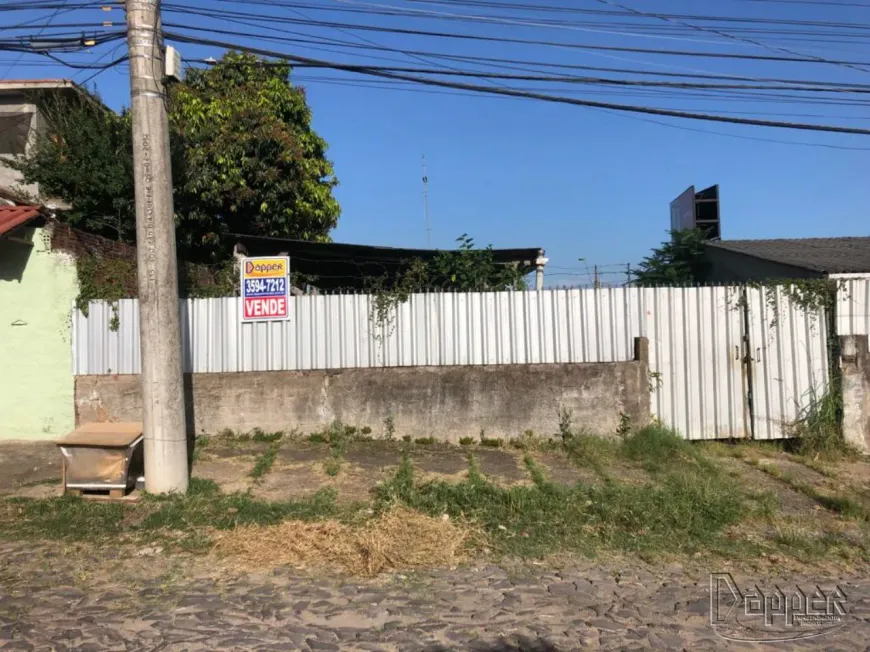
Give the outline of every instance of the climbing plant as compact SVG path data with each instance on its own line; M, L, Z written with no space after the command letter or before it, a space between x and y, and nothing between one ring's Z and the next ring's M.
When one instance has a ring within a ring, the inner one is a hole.
M371 320L382 329L390 327L397 307L408 300L411 294L432 291L451 291L468 292L520 290L526 287L523 271L517 265L496 262L493 247L475 248L474 239L465 234L456 239L458 246L456 250L439 252L430 262L415 258L407 261L404 271L398 275L384 275L366 279L366 291L372 295Z

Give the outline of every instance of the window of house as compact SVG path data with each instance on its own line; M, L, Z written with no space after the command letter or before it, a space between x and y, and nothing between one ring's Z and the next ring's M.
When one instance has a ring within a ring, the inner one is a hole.
M26 153L27 144L33 115L32 113L26 113L6 114L0 113L0 155L22 155Z

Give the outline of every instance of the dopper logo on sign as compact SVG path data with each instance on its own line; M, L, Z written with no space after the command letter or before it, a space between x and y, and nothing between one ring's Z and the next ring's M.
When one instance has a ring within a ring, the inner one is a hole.
M260 278L276 276L287 276L289 269L289 258L264 258L260 259L246 259L244 267L244 274L245 278Z
M284 320L289 318L290 290L289 273L290 263L288 257L247 258L241 268L242 321L265 321Z

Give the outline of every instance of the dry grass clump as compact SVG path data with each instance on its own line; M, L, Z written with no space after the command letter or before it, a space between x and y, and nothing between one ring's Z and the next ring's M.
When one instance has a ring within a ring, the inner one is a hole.
M244 526L217 535L213 553L249 567L272 567L282 565L301 567L334 566L356 575L374 576L384 571L431 567L453 567L466 558L476 533L468 524L458 523L446 517L434 518L403 507L395 507L361 526L347 525L331 520L312 522L294 520L267 526L256 525Z

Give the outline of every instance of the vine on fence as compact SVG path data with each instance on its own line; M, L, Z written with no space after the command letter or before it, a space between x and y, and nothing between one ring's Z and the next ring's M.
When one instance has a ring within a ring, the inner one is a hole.
M371 320L382 329L391 328L397 307L408 300L411 294L435 290L450 290L471 292L525 289L524 273L517 265L496 262L492 246L481 249L476 249L472 238L465 234L456 239L459 245L455 251L441 251L430 262L417 258L406 261L406 269L397 276L367 277L365 285L367 291L372 295Z
M837 299L837 291L846 288L842 280L823 278L810 278L808 279L780 279L764 281L752 281L744 283L746 288L765 290L764 294L766 304L773 316L769 323L769 327L773 328L777 323L779 316L778 312L777 289L781 290L782 294L791 304L800 308L809 316L810 320L814 322L819 313L832 309ZM736 299L732 307L737 310L746 307L746 296L738 290Z
M137 264L135 259L108 257L89 254L79 254L76 259L77 278L79 290L75 303L77 308L87 317L91 301L106 301L112 309L109 325L111 331L117 331L119 327L118 301L122 299L138 297ZM178 268L179 295L183 297L196 298L209 298L236 295L238 281L234 261L228 261L217 265L206 266L180 262Z

